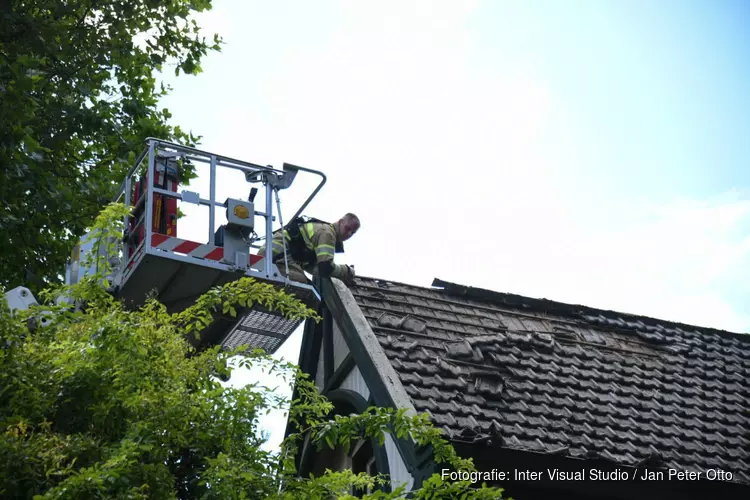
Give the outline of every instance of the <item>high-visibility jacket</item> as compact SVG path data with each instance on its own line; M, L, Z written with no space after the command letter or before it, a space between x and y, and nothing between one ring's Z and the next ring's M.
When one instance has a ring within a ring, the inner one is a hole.
M286 240L287 258L298 263L305 271L311 274L316 274L316 271L323 276L343 277L345 270L333 262L337 247L341 250L343 245L335 225L322 222L306 222L298 225L305 249L292 249L292 239L287 229L276 231L272 240L273 258L275 262L283 262L284 246L284 240ZM266 253L263 248L260 253Z

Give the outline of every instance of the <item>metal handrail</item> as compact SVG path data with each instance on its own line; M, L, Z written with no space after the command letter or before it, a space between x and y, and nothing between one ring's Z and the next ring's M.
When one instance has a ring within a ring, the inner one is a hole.
M207 156L214 156L218 159L234 162L252 168L250 169L258 170L275 171L273 172L282 173L278 170L267 166L263 166L221 155L219 155L195 148L174 143L160 139L148 137L145 142L153 141L158 144L179 149L187 150L197 154L201 154Z
M209 243L213 241L215 230L215 208L224 205L216 200L216 166L247 172L264 172L268 175L284 176L285 171L244 161L155 138L150 137L145 140L147 146L139 155L123 181L115 200L123 199L127 207L140 200L131 200L133 177L148 157L145 176L149 179L141 196L145 202L144 213L141 218L144 225L144 244L150 245L152 235L153 205L154 195L157 194L182 200L182 193L168 191L154 186L156 167L155 161L160 147L169 148L183 154L185 158L208 165L210 169L209 188L209 199L198 198L198 205L209 206ZM272 201L274 189L273 182L266 178L262 180L266 186L266 201L265 212L255 211L256 215L265 217L265 239L267 251L273 236L273 225L274 218ZM323 172L299 166L293 166L296 170L319 176L321 180L290 220L297 218L327 182L327 178ZM267 258L265 274L270 277L272 260ZM130 259L123 253L123 264L127 264ZM190 154L203 156L201 157L189 156ZM124 223L128 226L127 216ZM278 219L281 223L281 212Z
M260 170L271 171L281 174L283 172L268 166L263 166L221 155L216 155L193 147L182 145L168 141L151 137L149 137L143 142L149 145L152 141L158 145L179 149L209 157L214 156L217 160L237 163L241 165L220 165L243 171L249 171L251 172ZM126 174L125 178L130 178L138 168L148 153L149 148L145 147L136 159L133 165ZM124 190L124 180L117 192L120 193ZM189 159L200 161L207 161L202 159L193 157Z
M303 167L296 166L296 168L302 171L321 176L321 180L317 187L313 191L291 219L289 220L292 221L297 218L308 205L314 197L322 188L327 181L326 175L322 172L316 170L310 169Z

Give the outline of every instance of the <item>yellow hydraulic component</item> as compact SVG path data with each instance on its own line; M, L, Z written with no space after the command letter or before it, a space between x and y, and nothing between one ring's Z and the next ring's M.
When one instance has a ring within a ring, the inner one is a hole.
M243 219L247 219L250 215L248 207L247 207L243 205L237 205L234 209L234 215L239 218Z

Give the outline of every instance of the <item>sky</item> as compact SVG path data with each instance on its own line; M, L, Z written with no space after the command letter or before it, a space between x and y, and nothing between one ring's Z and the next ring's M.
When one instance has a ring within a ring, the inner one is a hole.
M325 172L329 181L305 213L331 222L350 210L360 216L362 227L336 262L354 264L358 274L429 287L435 277L465 285L741 332L750 331L750 107L750 3L743 1L478 1L282 1L214 0L214 10L196 17L208 36L219 32L225 43L221 52L207 55L200 76L164 77L175 89L162 103L173 113L173 123L202 136L202 149L260 164L294 163ZM283 215L290 217L314 184L300 177L282 196ZM188 218L180 223L180 237L206 240L205 217L187 208ZM250 186L240 181L220 180L219 194L244 198ZM278 354L296 362L301 338L297 332ZM278 436L280 426L264 423Z

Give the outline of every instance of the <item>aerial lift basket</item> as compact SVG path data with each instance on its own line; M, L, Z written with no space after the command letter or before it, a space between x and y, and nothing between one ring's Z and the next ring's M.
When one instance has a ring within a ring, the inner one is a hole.
M272 261L252 252L252 244L258 239L255 229L255 217L265 220L259 232L265 233L265 242L272 241L274 216L274 196L279 210L278 191L288 188L299 171L320 175L320 182L291 220L297 217L327 181L322 172L287 164L280 170L234 159L157 139L149 138L146 147L128 173L117 199L134 208L125 223L124 249L112 281L118 297L131 307L141 306L149 295L155 296L171 312L178 312L195 303L196 299L213 287L247 276L285 290L313 308L321 300L313 285L291 281L282 275ZM227 348L244 344L274 352L301 322L257 306L239 311L237 317L217 316L193 343L199 348L219 344ZM264 205L257 211L255 199L258 190L254 187L247 199L216 200L217 173L221 168L241 171L249 183L261 183L265 188ZM209 213L206 242L198 242L177 238L177 200L209 207ZM209 197L204 199L198 193L179 189L179 173L186 163L193 166L199 175L208 173ZM215 218L216 207L226 208L227 224L217 228Z

